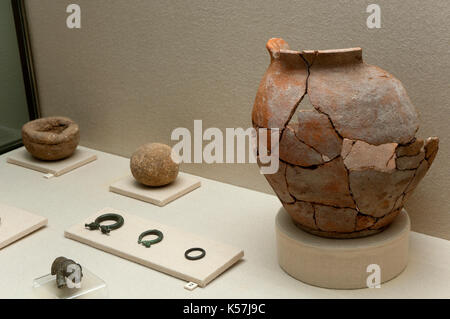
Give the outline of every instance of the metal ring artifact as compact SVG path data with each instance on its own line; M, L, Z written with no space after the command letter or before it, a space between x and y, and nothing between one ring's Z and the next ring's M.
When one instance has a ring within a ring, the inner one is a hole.
M152 229L144 232L140 235L138 240L138 244L141 244L146 247L150 249L151 245L158 243L162 241L164 237L162 232L156 229ZM156 235L157 237L156 239L150 240L142 240L145 236L149 236L147 235Z
M185 254L185 258L189 260L198 260L204 258L206 254L206 251L204 249L200 248L191 248L187 250L186 250ZM196 256L190 256L189 254L194 251L198 251L202 253L201 254Z
M124 223L124 218L120 215L112 213L107 213L109 214L104 214L96 218L95 221L89 224L85 224L85 227L90 229L91 230L95 230L100 229L103 234L109 234L111 230L114 230L120 228ZM109 225L101 225L99 224L105 221L115 221L116 223Z

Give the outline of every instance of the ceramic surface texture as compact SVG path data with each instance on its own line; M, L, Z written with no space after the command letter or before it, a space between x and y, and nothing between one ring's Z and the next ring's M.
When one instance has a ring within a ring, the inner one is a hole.
M268 145L279 142L280 168L277 173L265 176L297 226L314 234L327 237L348 238L367 236L381 231L392 222L429 168L437 154L439 140L436 136L423 140L415 137L419 124L417 113L400 81L386 71L363 62L361 48L317 51L292 51L283 39L273 38L268 41L267 48L271 57L271 63L259 86L252 114L252 120L254 128L280 129L280 141L266 141Z

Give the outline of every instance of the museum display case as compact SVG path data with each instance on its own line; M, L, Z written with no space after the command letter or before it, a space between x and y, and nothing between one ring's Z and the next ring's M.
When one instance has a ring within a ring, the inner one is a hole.
M21 1L2 1L0 10L1 14L0 35L1 46L0 57L0 71L2 84L0 90L0 154L15 148L22 144L21 137L21 128L28 120L38 118L37 92L27 29L27 25L22 6Z
M96 299L101 298L199 299L416 298L449 298L450 250L448 183L448 75L450 55L441 43L450 25L441 19L442 8L428 7L419 13L431 19L425 34L413 18L404 17L412 26L407 29L394 17L401 7L400 1L371 5L325 4L312 1L281 3L183 2L174 6L169 3L96 0L73 3L32 0L2 1L0 65L2 78L0 93L0 298ZM316 24L322 14L331 24ZM248 310L263 313L261 306Z

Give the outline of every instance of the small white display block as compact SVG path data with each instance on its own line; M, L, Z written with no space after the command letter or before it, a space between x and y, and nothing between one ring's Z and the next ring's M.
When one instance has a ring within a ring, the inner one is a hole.
M276 216L276 232L278 259L281 268L294 278L311 285L327 288L342 289L372 288L375 276L379 275L379 284L391 280L401 273L407 267L410 226L410 221L405 209L400 213L389 227L380 233L368 237L348 239L335 239L319 237L308 233L295 226L287 212L282 207ZM374 269L378 269L380 273L376 274Z
M39 229L47 225L47 218L42 217L17 208L0 204L0 249L1 249Z
M193 282L204 288L210 282L242 258L245 254L241 249L224 244L153 221L145 219L110 208L104 208L99 212L65 231L65 237L78 241L104 251L189 282ZM98 230L90 230L85 228L85 224L91 223L99 216L108 213L120 214L124 219L124 225L107 235L103 234ZM138 243L138 238L141 233L152 229L160 230L164 236L162 241L147 248ZM206 251L205 257L198 260L189 260L185 258L186 249L201 247Z
M59 176L80 167L97 159L97 156L87 149L82 147L78 146L74 153L70 157L56 161L45 161L34 158L24 147L19 148L10 152L7 158L7 162L13 164L41 172L55 176Z
M107 285L103 280L92 273L87 269L83 267L82 269L83 273L83 277L81 283L81 288L58 288L56 282L56 275L49 274L42 277L37 278L33 280L33 292L36 298L45 299L103 299L108 297Z
M129 175L117 181L110 185L110 191L159 206L164 206L170 202L188 193L201 186L201 182L194 176L180 172L174 182L165 186L157 187L152 187L143 185L136 181L133 176Z

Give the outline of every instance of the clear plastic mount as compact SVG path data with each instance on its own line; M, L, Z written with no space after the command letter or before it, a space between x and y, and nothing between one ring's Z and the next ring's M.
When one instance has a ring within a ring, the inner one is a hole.
M81 288L58 288L56 284L56 276L50 274L37 278L33 280L33 292L36 298L45 299L103 299L108 297L107 285L102 279L92 273L87 269L83 267L83 278L81 284Z

